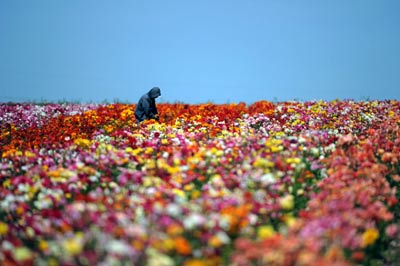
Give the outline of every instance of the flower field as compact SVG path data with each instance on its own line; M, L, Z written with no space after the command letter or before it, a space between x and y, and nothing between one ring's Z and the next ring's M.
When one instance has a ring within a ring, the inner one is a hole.
M159 104L160 122L150 121L137 125L134 118L134 104L0 104L1 155L0 168L0 264L5 266L18 265L96 265L105 266L122 265L175 266L319 265L371 265L375 261L384 259L388 249L399 239L400 211L398 202L400 198L400 101L365 101L337 100L301 102L295 101L274 103L262 101L251 104L199 104L167 103Z

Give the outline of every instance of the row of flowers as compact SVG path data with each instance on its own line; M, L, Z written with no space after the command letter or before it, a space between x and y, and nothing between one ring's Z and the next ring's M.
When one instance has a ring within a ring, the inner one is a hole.
M243 104L213 105L160 104L161 123L149 121L136 126L133 116L134 106L118 104L106 105L75 115L61 115L48 119L43 125L13 131L12 138L3 148L0 172L0 231L1 245L0 260L5 265L251 265L288 265L295 260L300 265L346 265L355 260L368 260L366 253L375 256L397 233L395 210L398 198L399 120L399 101L355 102L351 101L287 102L279 103L259 102L249 106Z
M8 124L18 128L19 129L25 129L31 127L39 127L44 125L50 119L61 115L70 116L84 113L85 111L92 110L97 108L102 105L96 104L73 104L69 103L57 104L41 104L26 103L22 104L8 103L0 103L0 121L2 125Z
M175 125L178 117L180 121L188 121L197 124L197 128L207 127L209 137L215 137L222 129L235 130L235 120L246 114L251 116L262 114L271 119L268 126L263 126L266 135L268 130L278 131L288 134L305 130L338 129L338 133L352 132L356 133L362 129L357 127L369 125L372 120L378 120L395 115L397 101L369 102L338 101L328 102L321 101L315 102L285 102L275 105L266 101L260 101L246 107L245 103L220 105L206 104L195 105L181 104L159 104L161 122L167 125ZM132 130L135 124L134 113L135 105L121 104L102 105L86 104L62 104L58 105L52 104L41 106L31 104L13 105L1 104L0 108L1 130L1 142L3 151L33 148L37 148L46 145L59 145L59 143L70 142L77 138L89 138L100 129L105 130L107 134L115 130L127 127ZM252 120L255 129L265 121L265 117L258 117ZM7 135L13 135L12 141Z
M70 144L74 139L81 138L90 138L100 129L104 131L108 134L118 129L127 128L131 130L135 128L134 104L112 104L108 105L82 104L65 104L59 105L55 104L43 105L26 104L18 105L0 104L1 137L1 142L3 147L3 151L12 151L30 149L42 147L46 145L52 146L62 144ZM182 120L197 120L203 116L208 119L200 119L204 126L214 127L213 123L215 119L230 123L241 116L242 114L259 112L268 113L273 113L273 104L265 101L261 101L247 107L244 103L237 104L221 105L203 104L199 105L177 104L161 104L158 106L161 116L161 122L168 124L174 124L178 117ZM220 131L219 126L212 131L213 136Z

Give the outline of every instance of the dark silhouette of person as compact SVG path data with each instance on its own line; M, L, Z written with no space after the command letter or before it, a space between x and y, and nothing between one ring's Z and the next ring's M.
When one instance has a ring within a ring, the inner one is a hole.
M140 98L135 110L135 117L138 124L145 120L147 120L154 119L158 121L159 117L158 116L158 112L156 106L155 99L161 95L161 90L157 87L153 87L149 92L145 94Z

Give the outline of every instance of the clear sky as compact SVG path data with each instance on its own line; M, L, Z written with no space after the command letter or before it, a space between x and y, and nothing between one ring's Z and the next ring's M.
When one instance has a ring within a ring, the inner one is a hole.
M136 102L140 96L154 86L161 87L163 102L201 103L206 102L222 103L253 102L260 100L283 101L287 100L380 99L400 99L400 0L173 0L0 0L0 101L29 101L33 100L95 102L109 101Z

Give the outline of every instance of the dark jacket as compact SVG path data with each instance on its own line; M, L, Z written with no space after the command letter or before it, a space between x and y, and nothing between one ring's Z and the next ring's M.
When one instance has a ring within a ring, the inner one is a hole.
M155 98L160 97L161 93L160 89L157 87L153 87L150 91L142 96L139 101L136 107L135 112L135 117L138 123L148 119L158 119L157 114L158 116L158 113L155 102Z

